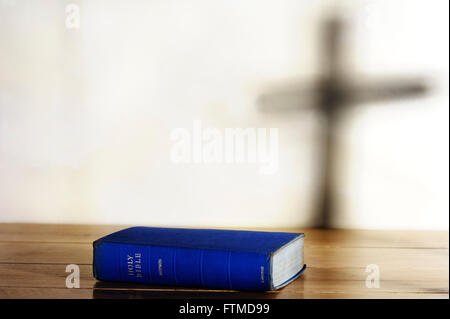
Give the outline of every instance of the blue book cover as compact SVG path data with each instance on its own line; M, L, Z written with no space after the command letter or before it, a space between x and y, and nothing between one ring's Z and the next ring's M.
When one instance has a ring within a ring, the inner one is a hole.
M93 271L95 279L107 281L135 282L152 284L240 290L271 290L280 288L297 278L306 267L303 261L303 233L296 233L203 229L163 228L152 227L132 227L110 234L93 242Z

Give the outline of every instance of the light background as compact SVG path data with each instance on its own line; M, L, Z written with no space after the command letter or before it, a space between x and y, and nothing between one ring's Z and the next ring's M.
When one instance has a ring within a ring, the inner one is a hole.
M432 80L434 91L426 98L360 106L347 115L345 129L340 133L341 148L336 227L408 229L448 229L448 35L448 1L301 1L297 0L223 1L194 0L184 1L28 1L0 0L0 222L79 223L185 226L304 227L313 225L319 173L320 116L308 107L294 115L260 113L255 105L256 98L274 83L314 80L320 73L319 29L326 13L336 7L346 13L352 25L349 50L354 69L365 76L426 75ZM278 127L280 131L279 170L277 174L265 176L259 174L258 165L174 164L170 161L170 130L180 127L190 128L196 118L209 127ZM80 28L76 30L65 28L65 8L71 2L80 7Z

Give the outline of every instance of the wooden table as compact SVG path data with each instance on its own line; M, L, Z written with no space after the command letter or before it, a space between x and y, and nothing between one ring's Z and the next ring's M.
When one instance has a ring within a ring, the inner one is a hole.
M433 231L384 231L350 230L287 229L283 231L298 231L305 232L305 261L308 267L302 276L281 290L272 292L248 292L179 288L167 288L148 285L138 285L98 282L92 276L92 241L126 226L119 226L24 224L0 224L0 298L222 298L386 298L449 298L449 233ZM77 264L80 268L81 288L66 289L66 268L67 264ZM366 288L366 267L371 264L378 265L380 274L380 288Z

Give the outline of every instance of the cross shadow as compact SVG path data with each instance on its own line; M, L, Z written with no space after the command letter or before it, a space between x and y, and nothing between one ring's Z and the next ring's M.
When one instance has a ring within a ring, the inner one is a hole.
M321 66L323 75L309 84L296 87L291 84L283 89L277 88L261 95L257 102L259 109L264 112L284 112L289 113L305 107L313 107L319 111L324 118L322 148L319 193L319 202L316 215L316 228L333 228L335 221L336 196L334 187L336 183L336 158L338 158L337 145L341 119L347 108L366 103L391 101L396 99L415 98L423 96L429 91L430 86L426 80L421 77L399 77L393 78L363 79L360 75L350 73L348 63L349 57L345 46L346 28L347 21L339 15L331 14L323 24L321 34L321 48L322 53Z

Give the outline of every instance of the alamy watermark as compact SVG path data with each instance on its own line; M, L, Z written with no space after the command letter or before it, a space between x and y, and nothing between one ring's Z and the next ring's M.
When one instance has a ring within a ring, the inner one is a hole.
M366 288L380 288L380 273L379 266L375 264L370 264L366 266L365 272L369 273L366 278L365 285L366 283Z
M273 174L278 171L278 163L279 135L278 128L226 128L222 130L215 128L203 128L201 120L194 120L190 129L182 128L173 129L169 138L174 142L171 149L170 158L173 163L203 163L207 164L211 163L222 164L255 164L259 165L259 173L264 175Z
M70 264L66 266L66 272L67 272L71 273L66 277L66 287L69 288L80 288L80 269L78 265L74 264Z
M65 25L67 29L79 29L80 27L80 9L78 5L73 3L71 3L66 6L65 10L66 14Z

